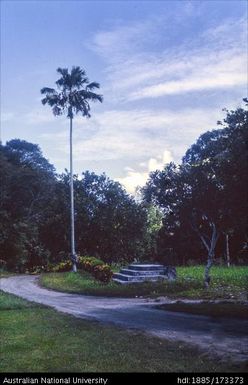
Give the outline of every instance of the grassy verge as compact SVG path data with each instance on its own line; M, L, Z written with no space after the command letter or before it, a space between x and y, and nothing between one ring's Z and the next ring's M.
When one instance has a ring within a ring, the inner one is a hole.
M96 281L88 274L84 272L74 273L55 273L45 274L41 276L40 281L41 285L55 290L73 293L78 293L103 296L124 297L152 297L165 296L175 299L179 298L198 299L206 299L210 300L219 299L229 299L243 301L248 299L248 267L233 267L229 268L219 267L213 267L211 272L212 276L212 282L211 287L207 290L204 288L203 281L204 266L198 266L196 267L181 267L177 268L178 278L175 282L169 282L149 283L122 285L112 282L108 284L102 284Z
M14 275L15 275L15 273L11 273L6 271L0 270L0 278L3 278L8 277Z
M61 314L49 308L26 301L9 294L0 293L1 326L1 349L0 372L8 372L46 372L162 372L207 371L211 372L222 371L228 372L245 370L238 364L212 359L182 343L178 343L148 337L138 332L128 332L116 327L102 326L98 323L82 320L66 315Z
M178 302L171 304L158 306L159 309L167 311L181 312L199 315L203 315L208 316L215 318L219 318L224 317L229 318L248 319L248 306L239 304L222 303L214 304L209 303L191 304Z

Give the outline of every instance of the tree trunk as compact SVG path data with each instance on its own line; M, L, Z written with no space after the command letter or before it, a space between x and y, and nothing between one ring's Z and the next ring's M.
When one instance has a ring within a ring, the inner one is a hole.
M77 258L75 250L75 234L74 221L75 223L74 214L74 196L73 175L73 163L72 142L72 117L70 117L70 193L71 213L71 258L73 266L72 270L74 271L72 272L77 272L77 268L76 264Z
M207 264L205 268L204 281L205 288L208 288L210 285L211 278L210 275L210 270L212 266L213 262L213 256L210 251L208 254L208 260Z
M207 264L205 270L204 283L206 288L208 288L210 285L211 278L210 275L210 270L213 263L213 259L215 254L215 249L218 238L218 234L215 223L211 222L210 225L212 232L211 238L209 243L207 245L206 239L205 241L205 245L208 251L208 259Z
M226 246L226 255L227 263L227 267L230 267L230 256L229 241L229 235L227 234L225 234Z
M202 234L195 224L192 224L193 229L197 232L198 235L206 249L208 254L207 264L205 268L204 279L204 284L207 289L210 285L211 278L210 275L210 270L212 266L214 257L215 255L215 249L219 235L215 224L212 220L208 222L210 228L212 232L211 237L207 236L207 234ZM205 218L207 219L207 217L205 214Z

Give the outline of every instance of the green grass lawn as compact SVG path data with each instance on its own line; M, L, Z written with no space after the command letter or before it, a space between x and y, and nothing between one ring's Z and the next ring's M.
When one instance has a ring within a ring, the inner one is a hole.
M3 278L8 277L14 275L15 275L15 273L11 273L3 270L0 270L0 278Z
M245 367L240 364L228 362L223 362L218 359L208 357L204 353L178 342L171 342L147 336L139 332L129 332L116 327L103 326L98 323L78 319L68 315L61 314L50 308L26 301L12 295L0 292L0 309L1 313L0 322L1 337L0 352L0 372L123 372L190 372L243 371Z
M178 279L174 282L170 282L166 281L157 283L149 283L121 285L113 282L106 284L99 283L92 278L92 276L84 272L73 273L69 272L65 273L55 273L43 274L40 279L40 284L51 289L73 293L79 293L92 295L122 297L153 297L164 296L172 298L207 299L211 300L218 299L230 299L243 301L248 299L248 267L233 267L229 268L223 267L213 267L211 271L212 281L211 286L208 290L204 288L203 282L204 266L198 266L194 267L177 267Z

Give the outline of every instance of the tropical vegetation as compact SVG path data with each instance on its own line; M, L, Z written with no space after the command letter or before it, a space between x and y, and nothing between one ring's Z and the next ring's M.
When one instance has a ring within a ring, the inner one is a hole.
M210 285L210 269L212 264L227 265L247 265L248 245L246 226L247 200L247 147L248 137L247 122L248 112L242 107L227 112L224 121L219 123L219 127L202 135L187 151L180 164L171 163L166 165L162 171L151 172L146 185L140 190L139 199L133 197L117 182L112 180L104 174L98 176L93 172L85 171L80 175L73 175L75 215L75 241L79 255L89 255L100 259L104 262L124 264L135 260L150 261L159 261L167 265L206 264L205 275L205 287ZM0 146L0 167L1 188L0 211L0 256L2 269L22 272L38 266L45 266L67 261L70 253L71 242L70 235L70 210L71 206L70 173L57 174L54 168L43 155L39 146L19 139L14 139Z

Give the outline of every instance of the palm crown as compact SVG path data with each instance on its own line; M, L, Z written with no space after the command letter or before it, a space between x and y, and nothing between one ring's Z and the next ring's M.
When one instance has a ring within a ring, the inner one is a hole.
M66 113L68 118L73 118L75 114L81 113L84 117L90 117L90 101L94 102L96 101L103 102L103 97L92 91L100 87L99 83L95 82L90 83L84 70L79 67L72 67L70 74L67 68L58 68L57 71L61 76L56 82L58 91L52 88L45 87L41 89L41 94L46 96L41 100L43 105L47 104L52 107L53 115L61 115Z

